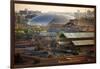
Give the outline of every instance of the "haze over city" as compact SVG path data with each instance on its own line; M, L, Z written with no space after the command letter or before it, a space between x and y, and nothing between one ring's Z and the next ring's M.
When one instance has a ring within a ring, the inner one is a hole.
M47 6L41 5L35 5L29 4L31 5L27 4L15 4L15 11L18 12L21 10L28 9L28 10L32 10L44 12L59 12L57 11L62 12L72 12L73 13L78 11L79 10L81 12L87 12L87 10L94 11L94 8L89 8L75 7L69 7L59 6L55 6L45 5Z

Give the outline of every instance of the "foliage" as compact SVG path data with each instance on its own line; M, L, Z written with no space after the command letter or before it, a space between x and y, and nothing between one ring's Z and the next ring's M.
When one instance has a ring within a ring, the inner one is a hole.
M65 38L65 35L62 33L61 32L59 37L61 38Z
M16 32L15 37L16 35L16 39L28 39L32 38L33 31L30 29L16 29L15 34Z

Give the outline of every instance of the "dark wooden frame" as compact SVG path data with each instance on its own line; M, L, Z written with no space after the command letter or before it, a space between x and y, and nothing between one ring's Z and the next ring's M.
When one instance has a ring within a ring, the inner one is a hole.
M46 5L51 5L51 6L65 6L66 7L66 6L69 6L69 7L87 7L87 8L94 8L95 9L95 13L94 14L95 14L95 39L94 40L95 40L95 46L96 46L96 6L95 5L65 4L64 3L33 2L33 1L13 1L13 0L11 0L11 2L10 2L11 4L10 5L12 6L10 8L11 8L11 12L10 13L11 14L11 25L10 25L11 27L10 27L10 30L11 30L11 35L10 36L11 36L11 40L10 41L11 41L11 48L10 49L11 49L11 57L10 60L11 60L11 66L9 67L14 68L14 51L15 51L15 47L14 46L15 46L15 34L14 31L15 30L14 27L15 27L14 21L15 22L15 16L14 15L15 15L14 8L16 7L14 5L15 3L18 3L18 4L36 4L36 5L45 5L46 6ZM57 66L53 64L53 65L48 65L48 66ZM65 65L65 64L57 64L57 65ZM26 67L33 67L33 66L26 66ZM87 64L87 63L81 63L81 64ZM72 65L72 64L67 64L67 65ZM41 66L36 66L36 67L41 67ZM76 64L80 64L80 63L76 63ZM47 66L47 65L44 65L44 66ZM96 62L95 63L96 63ZM89 64L89 63L88 63Z

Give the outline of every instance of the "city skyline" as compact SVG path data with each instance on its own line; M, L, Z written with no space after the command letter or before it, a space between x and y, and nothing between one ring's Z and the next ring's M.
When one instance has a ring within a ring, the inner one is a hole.
M89 8L75 7L69 7L59 6L61 7L57 6L53 6L47 5L46 6L42 5L36 5L22 4L15 4L15 12L19 12L21 10L25 10L25 9L33 11L37 11L46 12L61 12L61 13L65 12L63 13L67 12L74 13L78 11L81 12L87 12L88 10L93 11L94 11L94 8Z

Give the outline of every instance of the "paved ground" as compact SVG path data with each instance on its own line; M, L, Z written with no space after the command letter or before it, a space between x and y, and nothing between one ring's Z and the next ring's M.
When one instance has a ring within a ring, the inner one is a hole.
M77 56L68 56L64 57L52 58L40 58L40 62L36 64L33 63L33 61L35 57L28 57L28 62L23 63L25 64L15 65L15 67L27 67L34 66L32 67L42 66L55 65L63 64L66 65L73 64L77 64L90 63L95 63L96 62L95 58L90 58L85 56L81 56L79 55ZM37 59L39 59L38 57ZM33 59L33 60L32 61L32 59Z

